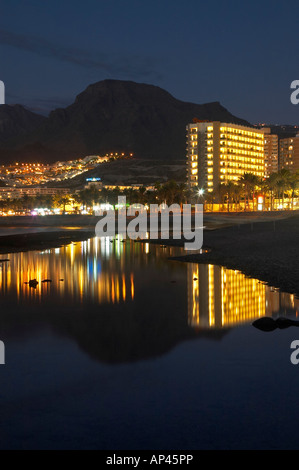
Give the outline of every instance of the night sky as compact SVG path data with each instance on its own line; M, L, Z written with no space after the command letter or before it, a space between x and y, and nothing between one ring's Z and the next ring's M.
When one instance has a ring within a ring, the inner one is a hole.
M90 84L107 78L129 80L160 86L179 99L196 103L219 101L234 114L253 123L264 122L282 124L299 124L299 107L290 103L290 83L299 78L298 1L277 2L273 1L249 2L233 1L169 0L106 0L65 1L55 0L44 2L37 0L1 0L0 27L0 51L1 67L0 78L6 84L6 104L19 103L46 115L50 110L71 104L77 94L81 92Z

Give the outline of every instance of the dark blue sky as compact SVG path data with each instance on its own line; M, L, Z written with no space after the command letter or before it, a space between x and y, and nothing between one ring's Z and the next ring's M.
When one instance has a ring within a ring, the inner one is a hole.
M65 1L55 0L44 2L37 0L1 0L0 31L0 53L1 65L0 78L6 84L6 100L7 104L20 103L42 112L70 104L89 84L108 78L129 80L157 85L167 90L178 99L199 103L219 101L233 113L254 123L261 122L299 124L299 107L290 103L290 83L299 78L298 1L277 2L267 1L244 3L240 1L162 0L106 0Z

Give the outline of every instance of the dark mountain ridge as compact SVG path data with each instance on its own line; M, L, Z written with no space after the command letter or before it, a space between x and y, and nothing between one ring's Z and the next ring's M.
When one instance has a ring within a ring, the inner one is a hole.
M186 148L186 125L194 119L213 120L249 125L247 121L235 117L218 102L199 105L178 100L166 91L156 86L120 80L105 80L89 86L77 96L73 104L65 108L57 109L51 112L47 119L40 116L32 118L32 126L27 132L13 133L0 141L0 159L31 160L53 162L59 160L68 160L95 154L101 155L110 152L120 152L133 153L137 158L158 159L184 159Z
M44 122L46 118L38 114L32 112L24 107L20 105L13 105L13 106L4 104L0 106L0 145L8 142L11 140L19 138L32 132Z

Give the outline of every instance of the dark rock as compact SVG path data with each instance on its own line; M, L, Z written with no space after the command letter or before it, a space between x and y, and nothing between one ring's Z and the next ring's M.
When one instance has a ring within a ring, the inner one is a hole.
M31 280L30 280L28 284L29 284L29 286L36 289L37 285L38 285L38 281L35 279Z
M268 332L273 331L276 329L285 329L293 326L295 327L299 327L299 321L295 321L284 317L280 317L276 319L276 320L271 317L262 317L262 318L255 320L252 324L255 328L259 329L262 331Z

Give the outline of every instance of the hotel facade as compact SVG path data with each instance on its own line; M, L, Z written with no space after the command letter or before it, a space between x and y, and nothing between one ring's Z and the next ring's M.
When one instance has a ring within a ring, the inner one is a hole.
M280 169L287 169L294 173L299 170L299 133L296 137L284 138L280 140L279 149L279 163Z
M209 122L205 121L199 121L187 125L187 171L188 185L190 189L197 187L211 193L222 183L237 182L244 173L252 173L259 177L264 177L265 170L264 153L264 134L261 130L236 124L224 123L216 121Z
M264 136L265 140L264 141L265 167L265 178L269 177L273 173L278 172L279 168L279 142L278 135L271 133L271 128L263 128Z

